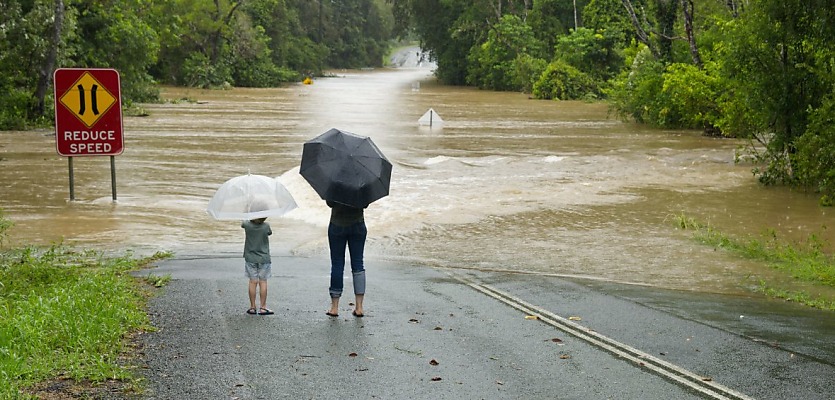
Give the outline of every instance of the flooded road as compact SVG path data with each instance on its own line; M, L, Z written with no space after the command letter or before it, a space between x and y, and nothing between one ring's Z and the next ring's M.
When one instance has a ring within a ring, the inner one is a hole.
M661 131L617 121L603 104L530 100L524 95L435 85L429 69L394 69L371 71L338 71L335 76L284 88L213 91L165 87L162 95L173 103L144 105L149 117L124 117L125 152L116 158L118 202L111 201L109 157L74 158L76 202L69 202L67 159L56 154L54 134L46 131L0 132L0 206L15 225L9 233L13 244L63 242L107 250L133 249L140 254L167 249L176 253L241 251L242 232L237 223L212 220L204 211L211 195L227 178L249 173L281 177L300 207L284 217L270 219L274 233L271 242L275 254L326 255L326 232L329 210L297 172L303 143L333 127L371 137L394 164L390 196L371 205L366 213L369 232L368 257L399 259L430 265L575 276L684 290L724 293L746 293L762 279L780 279L766 266L699 244L672 223L673 216L685 214L733 235L756 235L773 227L782 238L799 241L814 232L831 242L834 235L823 228L835 225L832 211L818 207L816 197L785 189L765 188L755 182L749 165L734 165L732 155L741 142L703 137L696 131ZM417 120L431 107L446 121L442 126L420 126Z

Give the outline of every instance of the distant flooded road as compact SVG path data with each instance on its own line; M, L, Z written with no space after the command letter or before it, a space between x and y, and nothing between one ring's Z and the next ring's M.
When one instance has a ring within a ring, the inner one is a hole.
M9 234L14 244L63 242L109 250L239 253L243 234L237 223L214 221L204 212L210 196L227 178L247 173L280 176L300 206L283 218L272 218L274 254L325 255L328 209L297 172L303 142L333 127L372 137L394 165L391 194L366 210L369 233L368 256L408 260L421 264L567 275L677 289L730 293L745 292L762 277L773 279L773 273L765 266L698 244L672 224L673 215L688 215L730 234L757 234L771 227L788 240L804 239L814 231L830 242L834 236L823 227L835 225L831 211L818 207L816 197L785 189L760 187L751 175L751 165L733 165L733 152L740 142L703 137L696 131L661 131L622 122L609 115L606 104L529 100L526 95L436 85L428 68L336 72L334 77L273 89L202 90L164 87L163 96L172 103L144 105L150 116L124 118L125 152L116 158L118 202L111 202L109 157L74 158L76 202L69 202L67 159L56 154L54 134L46 131L0 132L0 206L15 225ZM431 107L446 122L441 126L420 126L417 121Z

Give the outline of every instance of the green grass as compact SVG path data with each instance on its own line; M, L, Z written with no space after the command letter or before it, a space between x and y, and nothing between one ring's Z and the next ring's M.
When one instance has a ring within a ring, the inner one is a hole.
M161 288L168 284L171 278L171 274L167 274L162 276L155 275L149 273L144 279L146 283L157 288Z
M46 248L29 247L0 251L0 398L28 398L22 391L33 384L57 378L96 383L112 380L133 380L130 367L119 361L126 350L127 336L133 332L152 329L144 306L148 295L140 280L134 278L128 273L156 259L167 257L165 252L146 258L134 258L130 253L120 257L108 257L99 252L73 249L62 244ZM156 278L154 282L165 282Z
M824 244L817 235L813 234L804 242L796 243L786 243L780 240L774 230L769 230L757 238L738 239L719 232L709 225L682 214L673 216L673 221L678 228L693 231L693 237L701 243L738 254L749 259L762 261L771 267L781 271L798 280L828 287L835 287L835 257L823 252ZM761 279L759 287L761 291L767 295L805 304L813 307L835 311L835 300L812 296L807 293L777 287Z

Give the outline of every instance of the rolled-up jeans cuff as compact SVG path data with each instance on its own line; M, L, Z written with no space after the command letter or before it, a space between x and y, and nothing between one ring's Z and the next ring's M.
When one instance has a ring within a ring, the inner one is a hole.
M354 293L356 295L364 295L366 288L366 277L364 269L363 271L354 272L352 273L353 277L353 281Z

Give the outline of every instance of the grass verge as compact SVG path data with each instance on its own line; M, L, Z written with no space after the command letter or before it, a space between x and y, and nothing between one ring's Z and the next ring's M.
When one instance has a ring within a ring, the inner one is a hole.
M824 244L817 235L813 234L803 243L785 243L778 239L776 232L772 228L758 238L737 239L719 232L710 226L685 215L673 215L672 219L678 228L693 231L694 238L702 243L738 254L749 259L762 261L773 268L784 272L795 279L829 287L835 287L835 258L823 251ZM835 300L822 297L816 297L804 292L777 287L761 279L759 283L759 290L767 295L796 302L820 309L835 311Z
M129 336L134 333L152 329L145 308L150 286L145 281L153 285L164 283L166 279L153 277L137 279L127 273L170 255L162 252L146 258L134 258L131 253L118 257L107 257L100 252L74 249L64 245L55 245L47 248L24 247L0 252L0 398L20 399L35 398L44 382L77 382L89 387L112 385L114 381L120 382L118 390L139 391L137 381L124 357L129 351ZM100 398L87 392L79 397Z

